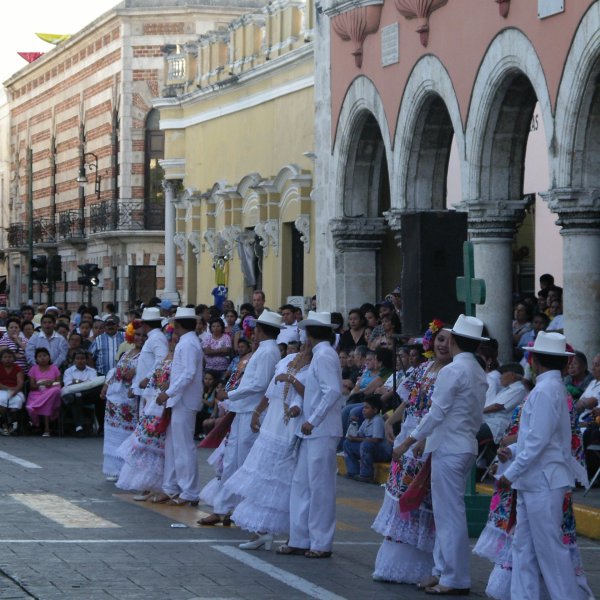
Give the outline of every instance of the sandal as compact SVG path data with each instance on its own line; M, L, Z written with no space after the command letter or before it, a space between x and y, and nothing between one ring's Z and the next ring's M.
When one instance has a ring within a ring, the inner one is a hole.
M310 551L307 549L299 548L287 545L288 544L284 544L277 549L276 554L283 555L307 555L305 554Z
M165 503L172 499L173 498L169 495L164 493L159 493L154 495L150 498L150 502L155 504L164 503Z
M328 558L332 556L332 552L330 551L321 551L307 550L304 555L305 557L310 558Z
M437 586L439 583L439 577L435 576L431 576L430 578L423 580L420 582L416 584L417 589L424 590L427 588L431 588Z
M167 501L167 504L173 506L186 506L195 507L199 505L199 500L186 500L179 497L175 497Z
M214 513L197 521L197 524L205 526L214 526L220 523L225 527L231 526L231 520L229 516L222 517L222 516Z
M470 594L470 588L453 588L437 584L439 585L434 586L425 588L425 593L431 595L444 595L461 596L465 596Z

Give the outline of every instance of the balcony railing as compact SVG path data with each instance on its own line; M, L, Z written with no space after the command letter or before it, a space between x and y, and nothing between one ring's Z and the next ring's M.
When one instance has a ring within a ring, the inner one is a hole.
M63 240L67 240L80 239L85 237L85 218L82 218L79 210L66 210L58 213L58 237Z
M33 224L33 244L56 244L56 226L54 221L49 218L41 218L35 220Z
M9 226L7 238L8 238L8 246L11 248L21 248L26 246L28 238L27 233L28 233L25 227L22 223L14 223Z
M94 233L110 231L139 231L146 230L155 231L164 229L164 204L157 202L149 202L142 200L131 200L129 201L108 201L94 204L90 206L90 217L89 221L90 233Z

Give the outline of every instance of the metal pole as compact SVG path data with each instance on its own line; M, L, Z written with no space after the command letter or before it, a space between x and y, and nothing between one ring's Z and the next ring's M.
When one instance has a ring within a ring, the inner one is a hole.
M28 189L28 214L29 218L28 227L28 252L29 262L28 285L28 300L30 305L33 305L33 152L31 146L27 150Z

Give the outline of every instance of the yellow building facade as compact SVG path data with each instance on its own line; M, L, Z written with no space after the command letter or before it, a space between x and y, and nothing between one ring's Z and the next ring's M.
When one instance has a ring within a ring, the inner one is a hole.
M219 284L227 285L229 298L237 305L251 299L253 289L263 289L269 306L274 309L294 295L298 304L315 293L314 207L312 202L314 143L314 72L312 30L313 2L282 1L233 20L226 29L208 32L196 42L174 47L165 59L167 86L162 98L153 101L160 114L160 128L165 132L165 159L160 163L164 169L166 196L165 255L167 277L178 253L184 258L184 290L175 290L174 271L165 286L165 296L175 295L181 302L213 304L212 290Z

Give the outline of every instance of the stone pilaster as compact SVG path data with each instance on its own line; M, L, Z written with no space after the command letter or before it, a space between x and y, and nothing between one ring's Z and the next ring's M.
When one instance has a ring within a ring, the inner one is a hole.
M528 204L528 200L512 200L492 203L478 200L464 203L462 207L467 209L469 238L474 246L475 277L484 279L486 286L486 303L476 308L477 316L484 321L491 336L498 341L500 362L509 362L512 358L512 288L513 284L512 267L512 243L518 224L523 220Z
M401 248L401 238L402 234L401 231L402 215L406 212L396 208L393 208L388 211L384 212L383 214L389 227L394 233L394 238L398 247Z
M174 243L175 229L175 209L174 202L176 198L176 193L180 184L180 180L163 180L163 186L165 194L165 285L163 295L163 299L169 299L175 302L179 302L179 295L176 286L176 275L177 271L176 258L176 251Z
M565 334L569 343L575 348L585 353L589 360L600 350L600 321L598 317L598 307L600 303L600 189L553 189L542 195L552 211L558 215L557 224L561 226L561 235L563 239L563 269L564 275L563 290L563 311L565 318Z
M363 303L376 301L377 283L377 252L381 248L383 236L388 228L384 218L363 218L352 218L334 219L329 222L329 227L335 254L335 283L338 301L337 309L346 314L348 310Z

